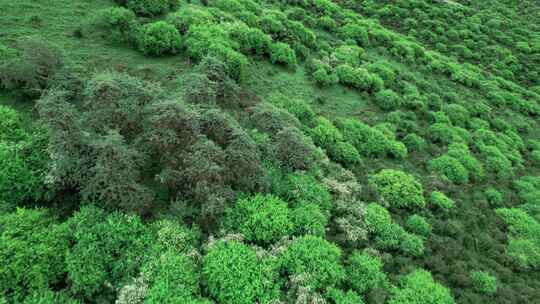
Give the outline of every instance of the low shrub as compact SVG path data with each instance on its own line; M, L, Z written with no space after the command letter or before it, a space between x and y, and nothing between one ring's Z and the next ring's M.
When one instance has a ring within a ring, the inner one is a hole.
M259 194L252 197L238 200L233 208L228 211L224 221L227 229L240 232L245 236L246 240L260 244L267 245L275 242L292 232L293 226L289 214L289 210L286 203L279 198L269 195L265 196Z
M324 237L325 233L325 228L327 224L328 220L326 216L322 213L318 205L306 203L302 203L291 211L290 216L292 222L294 226L294 234L298 236L307 235L312 235L317 236Z
M413 176L401 171L389 169L385 169L370 177L370 181L375 187L383 203L386 203L395 208L404 208L425 207L425 201L423 195L423 189L421 185Z
M158 21L156 22L144 25L138 34L137 42L140 50L145 54L158 56L168 54L175 54L180 50L182 43L182 38L178 31L174 26L163 21Z
M399 95L393 91L389 89L385 89L385 90L380 91L375 94L375 103L382 109L386 111L396 110L401 104L401 101Z
M465 167L456 159L447 155L443 155L428 162L428 168L431 172L435 172L444 178L456 184L466 184L469 180L469 173Z
M487 272L483 271L473 271L470 276L474 286L475 290L482 294L491 295L495 294L497 291L497 279L493 276Z
M270 58L272 63L279 63L287 65L289 67L294 68L297 64L295 52L291 48L288 44L280 42L270 45Z
M304 284L309 287L319 290L325 289L339 284L345 277L345 272L343 267L340 263L341 255L341 250L335 245L322 238L308 235L295 239L285 251L280 258L282 267L289 276L305 275Z
M425 218L419 215L415 214L414 214L407 219L406 226L407 230L408 230L412 233L420 235L427 237L431 233L432 229L431 225L429 224Z
M179 2L178 0L115 0L119 3L134 11L136 14L146 16L154 16L166 13L175 9L178 8Z
M354 252L349 258L348 264L346 268L347 280L355 291L360 294L363 294L372 289L380 287L383 287L386 281L386 276L383 270L383 265L382 260L378 257L372 256L366 253Z
M431 204L444 212L448 212L455 208L455 203L452 199L448 198L445 194L439 191L434 191L431 193L430 200Z

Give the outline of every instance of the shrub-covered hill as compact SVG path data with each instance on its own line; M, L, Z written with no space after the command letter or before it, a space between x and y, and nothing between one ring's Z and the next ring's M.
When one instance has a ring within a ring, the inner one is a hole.
M207 1L148 0L88 1L0 0L0 262L0 303L386 303L390 304L503 303L535 303L540 297L540 112L540 5L532 0L450 1L211 0Z

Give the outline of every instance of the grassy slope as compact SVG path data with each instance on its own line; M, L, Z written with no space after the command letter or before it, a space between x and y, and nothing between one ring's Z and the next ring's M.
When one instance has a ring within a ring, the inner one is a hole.
M504 258L506 234L501 227L500 221L485 202L475 196L475 189L449 185L447 193L457 201L457 212L448 220L434 218L435 235L427 243L427 258L396 260L394 265L387 265L387 270L394 274L407 271L415 266L421 266L432 270L436 278L452 288L459 303L474 303L478 301L490 301L496 303L530 303L539 297L540 283L535 273L514 273L509 261ZM70 61L84 65L88 70L119 69L129 69L133 74L156 80L167 80L171 76L180 74L189 67L189 63L181 56L158 58L149 58L124 45L113 45L87 26L88 19L95 10L113 5L113 1L107 0L86 1L82 0L24 0L16 1L0 0L3 15L0 19L0 41L13 45L19 37L37 35L62 46ZM382 121L384 112L375 107L370 96L339 86L326 89L316 88L306 76L303 66L292 72L265 62L257 62L252 65L246 87L264 99L278 92L308 101L318 113L332 119L339 117L353 117L372 124ZM368 160L364 167L354 169L361 181L368 175L386 167L401 168L420 176L427 191L435 188L433 177L426 171L425 162L439 154L440 149L432 145L430 154L417 155L412 153L405 162L385 159ZM494 271L499 278L504 296L490 299L476 297L461 291L466 286L460 286L461 278L456 277L459 272L465 273L477 265L481 265ZM454 83L443 77L422 72L416 67L400 63L379 53L376 49L370 49L367 54L373 59L389 60L414 74L417 79L429 80L433 87L422 90L456 91L462 97L472 101L483 98L475 92ZM0 103L12 105L17 97L0 91ZM515 197L509 196L505 205L510 206L519 204ZM526 170L518 175L534 174L535 167L526 166ZM32 108L27 102L20 110L28 111ZM75 35L76 29L82 29L82 39ZM485 185L475 185L474 188L482 189ZM419 125L425 125L426 121L419 120ZM504 189L508 185L497 185Z

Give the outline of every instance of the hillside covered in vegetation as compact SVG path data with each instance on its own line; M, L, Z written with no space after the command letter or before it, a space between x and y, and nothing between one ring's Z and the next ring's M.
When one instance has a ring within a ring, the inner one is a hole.
M540 303L540 3L535 0L200 0L21 0L0 2L0 303L49 304L71 303L272 304L413 304Z

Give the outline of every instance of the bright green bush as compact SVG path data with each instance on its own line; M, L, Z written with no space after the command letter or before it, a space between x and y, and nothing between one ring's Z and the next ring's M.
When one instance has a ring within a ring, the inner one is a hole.
M237 82L241 82L245 79L247 66L248 66L248 59L242 54L226 46L219 44L213 44L208 49L208 55L212 56L221 61L225 64L228 77L236 81Z
M423 255L425 249L423 240L420 236L413 234L405 233L400 241L399 245L399 249L405 254L410 256L417 257Z
M286 177L281 189L276 189L280 196L284 197L288 201L295 207L304 203L314 204L317 205L324 214L328 214L332 207L332 197L326 186L320 182L314 177L305 173L291 173Z
M250 27L242 23L235 23L230 27L228 29L229 35L239 46L241 52L245 54L254 54L261 55L268 54L272 55L273 48L271 48L272 44L272 38L266 34L259 29ZM286 61L285 64L289 64L289 61ZM295 58L292 58L295 62L296 58L293 56ZM290 58L286 58L286 60L291 60Z
M72 237L72 245L67 252L65 264L71 284L70 288L72 292L86 299L93 299L98 294L106 293L117 288L128 279L136 277L145 259L145 255L150 245L151 235L138 217L119 213L106 214L103 210L91 206L83 208L68 220L69 232Z
M407 230L408 230L413 233L416 234L424 236L429 236L432 230L431 226L424 217L420 216L421 215L414 214L407 219L406 226Z
M503 194L494 188L490 187L484 191L484 194L486 199L490 206L494 207L498 207L502 206L503 202Z
M278 276L277 268L273 266L272 261L259 259L255 251L246 245L235 241L226 242L224 241L218 241L218 243L213 245L207 254L203 257L202 270L203 279L207 282L208 291L212 297L216 299L219 303L230 304L249 304L257 302L262 303L266 303L276 298L278 294L279 286L276 280Z
M200 276L194 261L185 255L172 251L167 251L160 254L143 266L141 271L144 275L145 281L149 286L145 299L145 303L152 304L182 302L199 294L199 284Z
M350 166L360 164L362 163L362 159L358 151L354 146L347 142L343 142L339 141L334 146L330 146L327 151L331 159L342 164L347 166L350 165Z
M540 223L528 214L524 210L516 208L502 208L495 211L506 223L509 227L510 237L507 248L507 253L514 262L520 267L524 269L540 269Z
M361 296L354 292L350 290L346 292L343 291L335 288L332 288L327 291L326 296L332 301L334 301L331 303L340 304L364 304L364 301L363 301Z
M133 11L122 7L112 7L114 8L105 9L98 12L97 16L97 20L98 25L104 28L111 33L112 33L115 39L121 41L128 41L132 39L136 28L138 24L137 23L136 17Z
M30 292L49 288L61 283L65 275L64 259L68 244L68 234L64 225L56 225L56 218L44 209L18 209L14 212L0 215L0 258L2 262L0 269L0 295L14 303L22 303L23 298Z
M340 32L341 37L346 40L349 39L356 41L360 46L365 47L369 47L369 36L368 32L366 28L360 25L355 23L350 22L345 25L341 27Z
M299 236L306 235L311 235L324 237L325 233L325 228L328 221L327 217L323 214L318 206L314 204L304 203L295 208L291 211L290 216L292 222L294 226L294 234Z
M389 146L389 141L384 134L380 131L365 124L360 121L353 119L342 119L337 122L337 125L342 134L344 140L350 143L361 153L366 156L383 156L388 152Z
M422 208L426 205L423 195L423 190L422 186L413 176L401 171L389 169L385 169L370 177L370 181L375 187L383 203L388 203L391 207L400 208L413 208L418 207Z
M462 105L456 104L450 104L443 106L442 110L449 118L452 124L456 126L465 127L467 126L470 119L470 115L468 110L464 107Z
M158 21L156 22L144 25L138 34L137 41L139 49L145 54L158 56L168 54L174 54L179 51L182 43L181 36L178 31L174 26L163 21Z
M340 83L358 89L362 91L367 91L372 87L373 81L372 75L364 68L358 68L352 67L346 64L342 64L336 68L336 72Z
M305 125L311 125L314 123L316 115L309 103L308 103L302 99L292 98L279 94L271 98L271 102L286 110L293 115L300 121Z
M408 156L408 152L407 148L404 143L398 141L392 140L393 141L389 141L388 150L388 155L397 159L404 159Z
M340 263L341 251L337 246L317 236L304 236L294 240L281 257L281 263L284 270L289 276L301 275L305 275L305 279L304 283L308 286L315 289L325 289L339 284L345 278L345 272L343 267Z
M346 268L347 280L351 286L357 293L362 294L366 293L369 290L379 287L383 287L386 281L386 277L382 269L383 265L382 260L378 257L367 254L366 253L354 252L349 258L348 264Z
M447 155L456 159L463 165L468 172L470 179L477 182L482 181L485 177L485 171L483 166L481 162L476 159L469 150L468 146L463 143L452 143L448 148Z
M314 80L318 85L323 87L330 86L337 84L339 82L339 78L333 71L328 68L321 68L323 67L316 69L312 74L312 76Z
M356 67L360 65L361 62L360 59L365 50L355 45L341 45L334 51L333 55L338 65L345 64L352 67Z
M403 142L406 146L408 151L415 151L420 152L424 150L426 146L426 143L424 139L420 136L414 133L409 133L403 140Z
M444 178L456 184L466 184L469 180L469 173L465 167L456 159L447 155L443 155L428 162L428 168L431 172L435 172Z
M343 136L339 130L327 119L323 117L318 117L316 121L317 125L309 131L309 134L317 145L326 149L333 146L338 142L343 141Z
M269 195L264 195L258 194L252 197L238 200L233 209L229 211L225 219L225 224L229 230L236 230L243 234L248 241L255 242L261 244L271 244L290 234L293 229L293 225L291 221L287 204L279 198Z
M388 303L391 304L454 304L454 301L449 290L445 287L434 281L430 273L426 270L418 269L403 277L400 282L400 288L395 290Z
M288 44L280 42L270 45L270 59L272 63L279 63L287 65L289 67L294 68L297 64L295 52L291 48Z
M497 291L497 277L493 276L487 272L483 271L472 271L470 276L474 286L475 290L483 294L490 295L494 295Z
M170 24L174 25L179 32L179 33L184 34L189 30L191 26L210 25L214 23L214 17L209 10L190 5L188 5L177 11L173 13L167 15L166 21Z
M166 13L173 10L177 8L179 4L179 0L115 0L123 5L132 10L137 14L147 16L154 16Z
M432 205L440 209L445 212L447 212L455 208L455 203L452 199L448 198L445 194L439 191L434 191L431 193L430 200Z
M9 107L0 105L0 141L4 141L15 142L24 139L27 135L23 127L23 121L21 115L15 110Z
M0 141L0 211L6 211L11 210L16 206L28 203L33 204L42 199L46 199L50 191L45 182L45 178L49 168L48 167L50 159L47 150L47 139L41 134L32 134L26 141L18 143L11 143L4 141Z
M388 89L377 92L375 95L375 101L377 105L378 106L382 109L386 111L389 111L397 109L400 105L401 104L401 100L398 94L393 91L389 89Z

